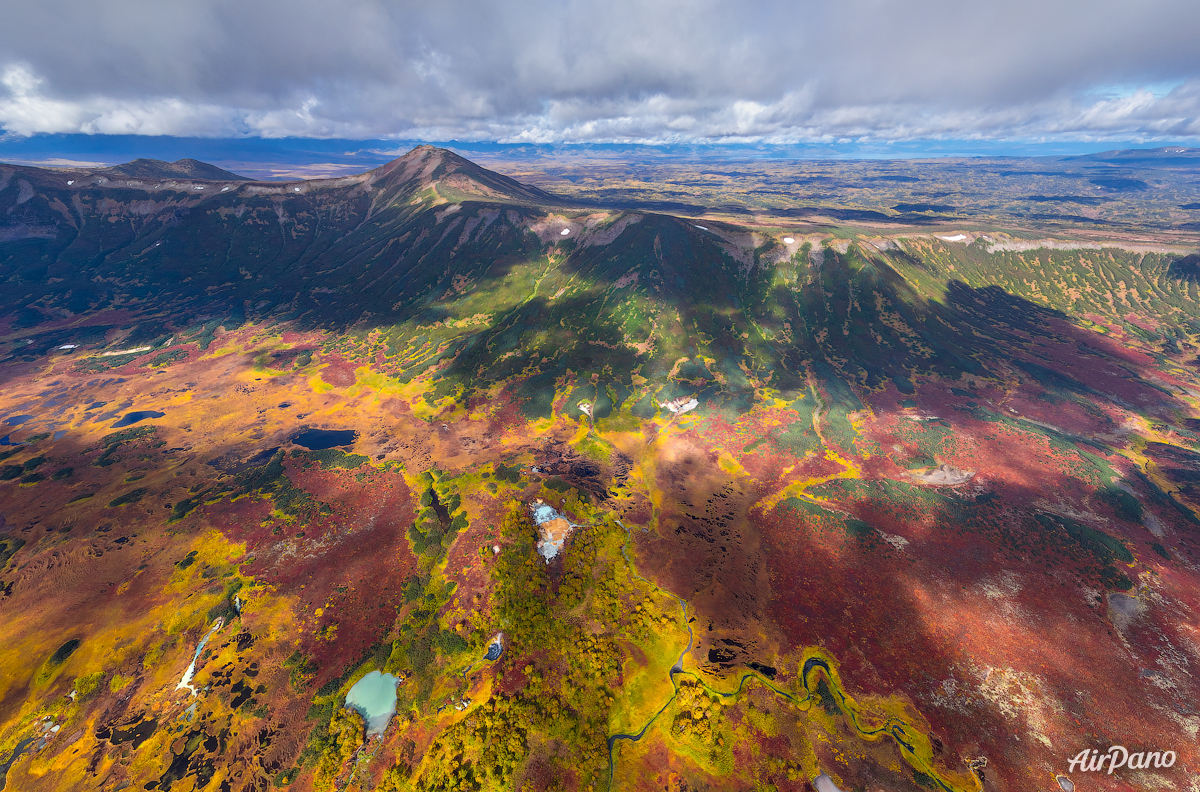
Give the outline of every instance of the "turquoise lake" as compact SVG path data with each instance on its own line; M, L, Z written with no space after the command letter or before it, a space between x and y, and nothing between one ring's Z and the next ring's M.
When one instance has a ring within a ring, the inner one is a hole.
M372 671L359 680L347 693L345 705L361 714L367 722L367 736L382 734L396 710L396 688L398 680L395 676L377 671Z

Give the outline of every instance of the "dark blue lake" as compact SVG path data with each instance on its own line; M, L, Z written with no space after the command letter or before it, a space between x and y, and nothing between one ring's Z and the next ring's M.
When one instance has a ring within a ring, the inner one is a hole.
M155 411L137 411L128 413L115 423L113 424L113 428L119 428L135 424L143 420L163 417L166 413Z
M321 450L353 444L357 438L358 434L355 430L340 430L308 429L301 432L292 438L292 442L310 450Z
M32 415L21 415L15 416L9 418L4 421L5 425L12 426L18 426L30 420L35 416Z

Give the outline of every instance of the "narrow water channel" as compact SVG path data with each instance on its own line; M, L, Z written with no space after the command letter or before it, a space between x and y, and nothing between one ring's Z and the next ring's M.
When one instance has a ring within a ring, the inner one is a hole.
M18 743L7 760L0 765L0 791L5 788L7 781L7 773L13 764L30 745L34 742L36 738L26 738Z
M682 598L662 589L637 573L627 553L627 549L631 536L630 529L620 521L616 521L626 532L626 541L622 547L622 553L633 576L676 600L680 605L689 638L687 646L668 672L673 691L661 708L654 713L638 732L613 734L606 739L609 764L609 791L615 779L614 749L618 741L638 742L678 695L677 675L685 674L694 678L708 691L723 698L733 698L740 694L748 680L754 679L767 688L798 705L821 704L821 698L815 693L816 683L810 686L809 676L818 670L822 672L830 692L836 697L839 708L844 712L860 737L869 738L885 735L889 736L896 742L908 764L923 775L942 792L969 792L965 788L961 789L948 785L930 764L917 754L914 740L909 734L911 725L897 718L889 717L877 728L867 728L860 724L860 714L856 703L845 694L839 678L826 660L819 656L811 656L804 662L801 673L801 682L806 695L800 699L774 685L760 673L752 671L742 675L735 691L726 693L712 689L696 673L682 670L683 660L693 647L694 634L688 621L687 604ZM821 781L822 792L833 792L838 789L829 776L823 772L813 781Z
M197 695L197 691L191 683L196 669L196 664L205 646L211 635L222 627L224 623L223 617L218 617L212 626L199 643L192 660L175 690L186 689L191 691L192 695Z
M663 592L677 601L681 609L684 624L688 632L688 644L668 672L673 691L671 695L658 711L635 733L620 733L609 736L606 741L609 761L609 789L611 790L615 775L614 748L617 742L621 740L636 742L640 740L649 728L673 701L678 692L678 687L675 678L676 674L683 673L682 664L685 657L691 651L694 641L694 633L688 620L687 605L682 598L662 589L636 572L634 565L628 556L627 549L631 536L630 529L620 520L615 521L626 533L626 541L622 546L622 554L629 567L631 573L634 577Z

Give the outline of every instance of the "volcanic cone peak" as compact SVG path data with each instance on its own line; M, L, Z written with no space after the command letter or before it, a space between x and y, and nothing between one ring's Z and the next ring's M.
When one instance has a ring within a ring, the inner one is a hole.
M432 188L441 196L450 200L477 199L539 205L564 205L564 199L482 167L449 150L429 145L420 145L398 158L369 172L371 186L411 192Z

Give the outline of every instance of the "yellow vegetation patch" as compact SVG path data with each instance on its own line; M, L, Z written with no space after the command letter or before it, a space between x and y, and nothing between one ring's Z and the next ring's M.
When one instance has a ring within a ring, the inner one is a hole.
M808 716L831 726L834 718L838 718L861 739L869 743L893 742L902 759L915 771L937 780L956 792L980 792L983 783L971 772L957 772L935 765L932 742L929 736L930 726L923 716L907 700L897 696L884 697L872 696L859 702L847 692L840 677L837 661L821 647L809 647L803 651L800 663L801 681L807 695L798 705ZM831 714L833 706L840 710L839 714Z
M824 500L807 495L808 489L835 479L853 479L859 477L859 472L852 462L844 457L833 452L828 447L824 449L824 457L837 462L843 465L843 470L828 476L798 479L788 484L781 489L757 501L755 505L765 513L770 512L781 501L789 497L795 497L811 502L824 504ZM788 475L793 468L788 468L783 471L784 476Z
M369 366L363 366L355 369L356 384L351 390L366 388L372 389L382 394L401 396L403 387L398 380L383 373L373 372Z

